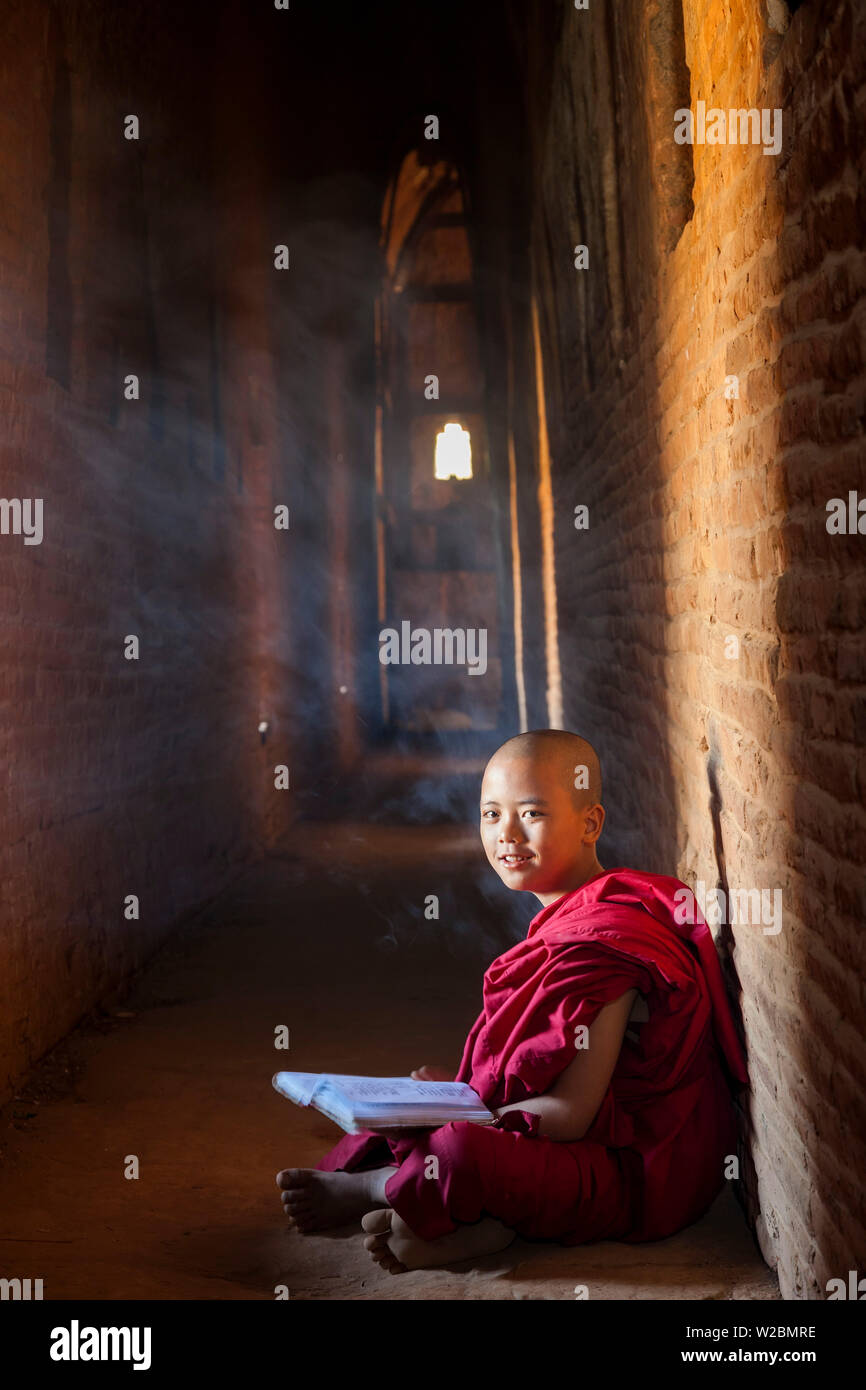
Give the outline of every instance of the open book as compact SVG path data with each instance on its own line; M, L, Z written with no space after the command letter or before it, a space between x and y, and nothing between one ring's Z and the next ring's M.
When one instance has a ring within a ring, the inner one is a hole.
M464 1083L416 1081L408 1077L386 1078L331 1074L280 1072L273 1077L273 1086L282 1095L300 1106L313 1106L349 1133L370 1129L434 1128L456 1120L466 1120L482 1124L493 1123L494 1117L471 1087Z

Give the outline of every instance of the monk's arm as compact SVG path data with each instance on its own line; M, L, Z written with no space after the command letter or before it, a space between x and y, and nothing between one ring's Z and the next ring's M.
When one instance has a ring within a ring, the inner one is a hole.
M610 1082L621 1047L630 1012L638 991L632 989L602 1008L587 1031L588 1047L577 1051L575 1058L561 1073L552 1087L544 1095L501 1107L495 1113L500 1116L510 1110L522 1110L540 1115L539 1134L554 1140L572 1142L583 1138L597 1114Z

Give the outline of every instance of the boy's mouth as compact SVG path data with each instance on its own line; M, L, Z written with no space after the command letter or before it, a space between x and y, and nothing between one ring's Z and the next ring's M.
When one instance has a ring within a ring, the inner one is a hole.
M535 855L529 854L508 854L498 856L500 861L510 868L518 868L532 861Z

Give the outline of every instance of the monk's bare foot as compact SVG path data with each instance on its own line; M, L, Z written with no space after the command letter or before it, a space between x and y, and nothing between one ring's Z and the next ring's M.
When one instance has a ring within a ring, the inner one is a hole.
M276 1181L281 1191L283 1208L292 1225L304 1233L341 1226L358 1218L375 1202L385 1200L385 1184L394 1172L393 1166L359 1172L328 1172L306 1169L286 1169L277 1174Z
M362 1228L368 1233L363 1243L374 1261L393 1274L415 1269L436 1267L497 1252L506 1248L515 1238L515 1232L492 1218L486 1218L474 1224L460 1227L455 1231L430 1242L419 1239L398 1214L389 1208L368 1212L362 1219Z

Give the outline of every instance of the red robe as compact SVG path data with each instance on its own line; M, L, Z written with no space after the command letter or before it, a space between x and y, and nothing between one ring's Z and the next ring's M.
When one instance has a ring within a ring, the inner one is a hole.
M629 1026L605 1097L585 1137L572 1143L552 1141L538 1134L538 1115L512 1111L491 1128L460 1122L399 1140L368 1133L344 1137L317 1167L329 1170L398 1164L385 1192L390 1204L419 1236L429 1240L490 1214L526 1237L556 1239L568 1244L607 1238L638 1242L666 1237L700 1217L724 1185L728 1156L736 1154L736 1127L731 1092L748 1081L743 1054L735 1031L712 936L687 888L675 878L616 868L599 875L535 915L525 938L491 963L483 982L483 1010L469 1034L456 1080L469 1082L491 1109L543 1095L575 1056L576 1027L591 1024L603 1006L635 987L645 997L650 1019ZM695 925L679 923L685 902L691 905Z

